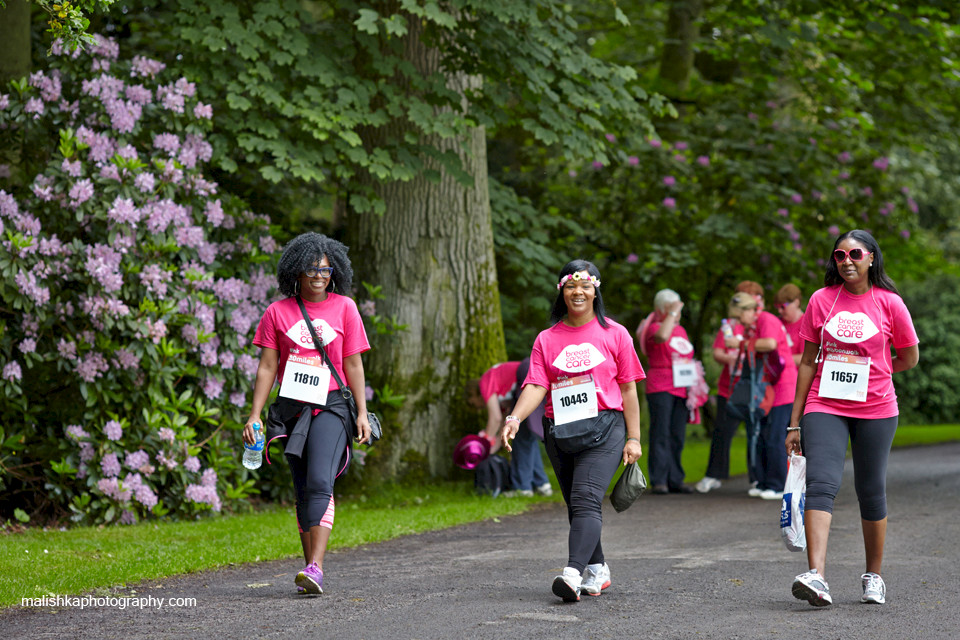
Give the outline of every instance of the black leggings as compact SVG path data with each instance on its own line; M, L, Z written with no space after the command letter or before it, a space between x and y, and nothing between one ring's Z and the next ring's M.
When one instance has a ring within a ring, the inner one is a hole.
M685 475L681 460L689 414L685 398L678 397L666 392L647 393L650 417L648 466L651 486L665 485L672 489L679 489L683 484Z
M599 446L574 454L567 454L557 448L554 438L546 432L545 448L556 474L561 491L567 506L570 527L568 541L568 565L582 572L587 564L599 564L604 562L601 540L602 519L601 506L605 493L622 459L625 439L625 423L621 413L619 421L613 425L606 441Z
M815 412L803 415L801 448L807 461L807 482L805 509L832 513L834 500L841 484L848 436L851 444L855 487L862 519L869 521L879 521L887 516L885 487L887 462L898 422L898 416L882 419L862 419Z
M298 523L302 532L307 532L309 528L320 524L332 502L334 481L346 467L349 454L347 436L343 421L335 414L329 411L322 411L312 419L302 458L288 456L296 494L296 508Z

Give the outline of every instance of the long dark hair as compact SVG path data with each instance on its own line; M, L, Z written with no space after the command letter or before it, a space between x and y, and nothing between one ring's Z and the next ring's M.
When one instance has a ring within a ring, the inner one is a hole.
M558 284L564 276L583 271L587 272L602 282L599 271L593 263L580 259L576 259L567 263L561 270L557 278ZM551 311L550 322L551 327L561 321L567 314L567 307L563 297L562 288L558 294ZM600 287L595 287L595 297L593 303L593 309L600 325L606 329L608 326Z
M296 286L301 274L308 268L312 266L326 255L333 270L331 278L332 286L328 285L329 290L342 295L351 296L353 272L348 255L348 248L338 241L321 234L313 232L308 232L291 239L284 248L278 264L278 290L285 296L297 295L298 290Z
M839 236L836 241L827 264L824 280L824 286L842 285L844 281L839 272L838 266L832 255L842 241L849 238L857 241L864 245L873 255L873 264L868 270L868 277L870 284L900 295L892 279L885 273L882 252L876 240L869 232L859 229L853 229Z

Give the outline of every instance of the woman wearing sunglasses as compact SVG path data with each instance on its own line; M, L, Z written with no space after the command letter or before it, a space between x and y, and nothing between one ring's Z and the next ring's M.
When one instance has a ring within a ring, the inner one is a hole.
M824 277L825 286L811 296L799 330L804 343L792 415L785 444L787 453L803 453L807 461L807 485L805 503L805 526L809 571L797 576L791 589L794 596L818 607L833 603L825 574L827 544L832 518L833 501L840 486L848 438L851 442L855 488L859 503L866 562L865 572L861 576L861 603L885 603L885 586L881 573L887 521L886 494L886 466L898 420L898 407L891 374L915 367L919 358L918 339L910 314L890 278L886 275L881 250L870 232L854 229L838 237ZM891 345L897 354L891 357Z
M288 427L285 452L292 473L296 497L296 512L306 567L294 578L299 592L322 594L324 555L334 521L333 481L345 472L351 457L350 443L356 434L358 444L369 442L370 430L364 393L354 395L358 410L356 425L351 424L350 411L336 381L317 348L300 306L301 300L317 336L340 378L354 390L366 388L361 353L370 348L356 303L350 296L353 273L345 245L312 231L296 237L285 246L278 265L278 290L285 297L269 306L259 324L253 341L261 350L250 415L243 432L244 442L254 444L253 423L264 424L261 415L275 381L280 385L275 405L271 407L269 418Z

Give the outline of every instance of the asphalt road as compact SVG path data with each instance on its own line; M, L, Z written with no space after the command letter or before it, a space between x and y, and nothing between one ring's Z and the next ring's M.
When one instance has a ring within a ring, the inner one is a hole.
M302 562L290 560L243 566L144 583L115 591L119 595L196 598L196 606L138 610L113 607L12 609L0 614L0 632L4 638L214 638L313 637L362 639L387 638L568 638L867 639L959 639L960 635L960 443L893 451L888 476L889 524L884 572L888 590L886 605L859 604L863 554L859 519L849 460L835 511L826 571L835 605L817 609L790 596L792 577L806 569L805 554L788 552L779 538L779 504L746 497L746 480L733 479L711 495L644 495L630 510L618 515L605 504L604 547L614 583L602 596L567 605L551 594L550 584L566 560L566 516L561 505L551 505L520 515L328 554L324 596L296 596L293 579Z

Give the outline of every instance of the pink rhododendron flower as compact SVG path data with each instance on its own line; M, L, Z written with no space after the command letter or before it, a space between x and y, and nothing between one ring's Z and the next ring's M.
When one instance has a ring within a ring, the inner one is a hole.
M676 207L676 203L675 199L671 197L666 197L668 198L664 198L663 203L664 206L671 209Z

